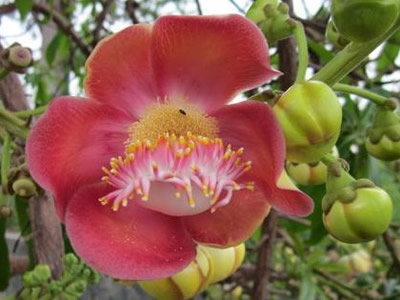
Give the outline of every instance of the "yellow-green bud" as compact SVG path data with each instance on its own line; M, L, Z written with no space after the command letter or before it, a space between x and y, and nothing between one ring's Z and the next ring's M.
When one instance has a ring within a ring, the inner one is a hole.
M337 239L346 243L358 243L371 241L387 230L392 218L392 201L388 194L382 189L378 187L357 187L353 185L352 190L347 187L336 194L336 199L328 199L334 195L326 195L323 200L323 211L324 209L323 219L325 226L329 233Z
M297 183L303 185L318 185L326 182L327 175L327 167L322 162L308 163L296 163L288 161L286 163L286 167L288 175ZM338 157L338 152L336 147L333 147L332 154L336 157Z
M286 143L287 159L293 162L302 163L314 162L319 160L332 149L339 137L342 117L342 110L338 98L329 86L322 82L316 81L307 81L307 82L295 84L284 93L273 108L283 130Z
M12 187L13 190L18 196L23 197L30 197L34 195L36 195L37 192L35 183L29 178L20 178L13 182Z
M175 300L188 299L193 297L205 289L208 285L220 280L224 279L231 275L240 265L243 260L244 254L244 244L224 249L213 248L208 246L198 245L197 250L197 254L195 260L184 269L171 277L163 279L139 282L139 285L150 295L156 299L163 300Z

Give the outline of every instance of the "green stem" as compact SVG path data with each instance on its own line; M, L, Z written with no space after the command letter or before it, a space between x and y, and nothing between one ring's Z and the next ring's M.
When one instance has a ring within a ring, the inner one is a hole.
M295 83L298 83L305 80L305 77L308 65L308 47L307 40L303 25L299 22L296 22L296 27L294 31L294 36L296 40L298 49L298 58L299 60Z
M22 128L18 127L11 123L7 120L3 119L0 118L0 124L9 132L25 140L27 139L29 132L30 131L26 128Z
M321 162L325 164L327 166L331 164L331 163L335 163L338 162L338 158L333 155L334 154L329 153L325 155L321 158Z
M25 126L26 128L26 123L25 121L20 119L20 118L10 111L4 108L0 107L0 118L3 118L7 120L16 126L24 128Z
M7 132L4 137L4 139L2 147L1 170L1 183L3 191L4 193L7 189L8 179L9 168L10 164L11 148L11 138L10 136Z
M314 75L311 79L316 80L322 81L331 86L338 82L342 79L349 73L359 66L362 61L376 48L382 43L386 40L395 32L399 29L400 25L400 18L396 23L390 30L380 37L366 43L355 43L353 42L349 44L340 52L327 64Z
M15 114L17 117L24 118L28 117L33 116L39 115L43 113L47 110L48 106L49 105L45 105L36 108L32 110L28 110L16 112Z
M353 94L357 95L366 99L368 99L378 105L384 105L385 103L388 99L385 97L362 88L356 87L350 85L338 83L336 83L333 87L334 90L337 91Z
M0 80L4 78L9 74L10 70L6 69L8 68L1 67L0 70Z

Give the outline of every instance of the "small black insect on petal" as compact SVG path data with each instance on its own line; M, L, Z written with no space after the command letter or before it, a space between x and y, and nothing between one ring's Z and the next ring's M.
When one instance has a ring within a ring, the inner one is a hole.
M183 109L179 109L179 111L182 115L186 115L186 113Z

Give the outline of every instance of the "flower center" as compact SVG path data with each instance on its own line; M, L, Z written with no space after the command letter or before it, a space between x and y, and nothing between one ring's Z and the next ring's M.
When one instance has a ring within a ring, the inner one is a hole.
M243 148L232 150L230 145L224 147L223 142L217 135L216 121L190 106L175 106L167 104L156 104L142 119L131 126L129 137L126 143L125 157L112 158L110 162L110 168L103 168L105 175L102 180L113 186L114 190L98 200L104 205L111 203L112 209L116 211L122 206L127 206L130 200L144 207L174 216L192 215L200 213L209 209L214 210L229 203L234 191L243 189L254 190L254 182L239 183L235 180L251 168L251 161L242 162ZM187 201L177 201L181 198Z
M130 137L129 142L134 142L138 140L148 140L153 144L157 143L160 136L166 133L178 136L185 136L189 132L198 137L198 135L210 138L216 138L218 135L218 129L216 120L200 111L194 106L184 103L176 105L165 103L156 103L151 106L138 122L135 122L130 129Z

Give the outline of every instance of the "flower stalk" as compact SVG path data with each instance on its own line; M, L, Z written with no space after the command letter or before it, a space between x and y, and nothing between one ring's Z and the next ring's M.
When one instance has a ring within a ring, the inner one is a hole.
M327 64L318 72L312 77L312 80L317 80L322 81L331 86L338 82L357 67L373 50L386 40L397 31L400 27L400 19L398 19L396 23L383 35L369 42L363 43L356 43L352 42L349 44L340 52Z
M345 84L339 83L335 83L337 84L333 85L333 90L341 92L343 92L356 95L371 101L377 105L385 105L387 102L388 98L385 97L370 91L357 87Z
M299 22L296 22L296 26L294 30L294 37L295 37L298 49L298 58L299 60L295 83L298 83L304 81L308 65L308 47L307 40L303 25Z

